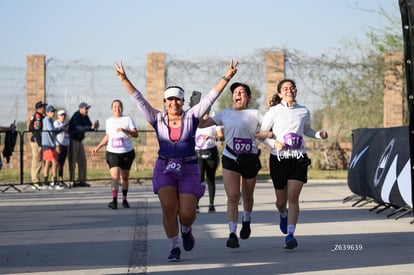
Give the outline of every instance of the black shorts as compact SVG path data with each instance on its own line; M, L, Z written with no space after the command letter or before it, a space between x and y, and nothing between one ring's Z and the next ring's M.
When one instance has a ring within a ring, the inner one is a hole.
M236 162L236 161L224 155L222 157L222 167L226 169L240 173L243 178L248 179L255 178L257 175L261 167L259 169L253 166L246 169L247 168L243 168L243 170Z
M126 170L130 170L132 164L135 157L135 151L133 150L125 153L114 153L106 151L106 161L110 168L116 167L120 167L122 169Z
M308 166L312 163L305 153L299 158L294 157L292 158L283 158L279 160L277 156L271 155L269 161L270 173L273 183L275 189L283 189L286 187L288 179L298 180L304 183L308 182L307 181L307 176Z

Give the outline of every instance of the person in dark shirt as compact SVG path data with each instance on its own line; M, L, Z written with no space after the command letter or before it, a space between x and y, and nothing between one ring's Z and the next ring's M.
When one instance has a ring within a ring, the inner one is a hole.
M88 110L92 106L84 102L79 104L79 110L74 113L69 122L70 139L69 154L68 158L69 162L69 169L70 179L73 183L72 187L89 187L91 184L86 183L87 175L87 163L84 146L82 142L85 136L85 131L91 131L99 129L99 120L92 123L88 115ZM75 168L77 164L78 170L78 179L79 180L75 181Z
M41 136L43 125L42 120L45 115L45 108L48 104L40 101L35 104L35 109L36 109L35 113L31 117L29 123L29 130L32 134L30 141L31 148L32 152L31 175L31 181L34 188L38 189L42 189L43 185L40 176L41 171L43 162L42 158L41 143Z

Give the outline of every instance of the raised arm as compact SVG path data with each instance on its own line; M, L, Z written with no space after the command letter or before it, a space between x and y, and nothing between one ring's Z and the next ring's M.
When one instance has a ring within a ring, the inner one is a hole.
M219 93L221 93L224 89L233 76L237 73L237 66L239 63L240 62L236 61L231 60L230 64L225 74L216 85L215 88L215 90Z
M115 63L116 73L117 76L121 81L128 93L129 94L133 94L136 89L127 77L123 66L122 62L118 63Z

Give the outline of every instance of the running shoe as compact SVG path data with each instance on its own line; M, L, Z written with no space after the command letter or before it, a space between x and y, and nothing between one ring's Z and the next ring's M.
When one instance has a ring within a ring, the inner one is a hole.
M241 239L245 239L249 238L249 237L251 233L250 223L252 222L248 221L243 221L242 219L242 227L240 231L240 237Z
M64 187L62 188L66 189L71 187L67 185L64 181L60 181L59 184L59 186Z
M238 240L238 239L235 233L230 233L229 238L227 241L226 246L232 248L238 248L240 246Z
M279 224L280 230L283 232L281 233L287 234L287 225L288 219L287 215L286 217L282 217L280 214L280 220Z
M130 206L127 200L125 200L127 199L123 200L122 204L123 208L130 208Z
M288 249L292 249L298 246L297 240L294 238L292 234L290 234L286 236L285 241L285 247L283 248Z
M65 186L64 186L60 183L55 185L55 189L60 190L65 189Z
M114 209L114 210L118 208L117 203L117 201L111 201L108 205L109 208Z
M168 260L171 262L175 262L180 260L181 251L179 247L177 247L175 248L170 251L170 255L168 256Z
M90 184L83 181L77 181L73 183L72 187L90 187Z
M216 212L215 206L214 205L210 205L208 211L208 213L212 213Z
M90 187L91 185L89 183L82 181L79 182L79 187Z
M191 230L187 233L182 233L183 247L186 251L188 251L192 250L195 244L195 240L192 234L192 230L190 229Z
M43 185L39 183L32 183L32 188L36 190L38 190L43 189L43 187L42 189Z

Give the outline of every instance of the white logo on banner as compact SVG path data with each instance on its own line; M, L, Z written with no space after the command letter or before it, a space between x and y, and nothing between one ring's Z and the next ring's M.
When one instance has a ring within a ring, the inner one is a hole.
M381 180L384 173L385 172L386 172L385 168L387 164L389 157L392 151L394 145L395 139L392 139L389 144L384 151L378 163L374 178L374 186L377 186Z
M350 169L354 168L359 160L365 152L369 149L369 144L367 147L358 154L355 155L350 164Z
M397 175L397 167L398 153L392 160L390 167L386 170L387 164L390 160L390 156L394 146L395 140L396 139L392 139L384 151L378 163L376 171L374 178L374 186L377 186L381 181L384 176L384 180L381 189L381 200L387 203L390 203L390 195L393 187L397 182L398 190L405 203L411 207L412 207L411 181L410 168L410 158L404 166L399 175Z
M398 155L396 155L392 162L389 169L387 171L381 191L381 199L385 202L390 203L390 194L393 187L397 180L398 189L401 196L407 205L412 206L411 182L410 167L410 160L408 160L401 171L401 172L397 177L397 165Z

